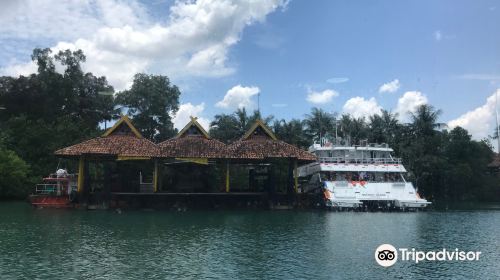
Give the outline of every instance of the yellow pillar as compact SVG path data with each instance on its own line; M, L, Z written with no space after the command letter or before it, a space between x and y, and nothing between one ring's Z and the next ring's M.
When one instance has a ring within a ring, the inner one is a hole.
M229 162L227 162L226 165L226 182L225 191L228 193L230 190L230 183L229 166Z
M78 178L77 185L77 189L78 193L82 193L83 192L84 184L84 168L85 162L83 156L81 156L79 160Z
M155 193L158 191L158 161L159 160L155 159L154 164L153 181L153 189Z
M298 193L298 173L297 164L297 160L294 160L294 185L295 193Z

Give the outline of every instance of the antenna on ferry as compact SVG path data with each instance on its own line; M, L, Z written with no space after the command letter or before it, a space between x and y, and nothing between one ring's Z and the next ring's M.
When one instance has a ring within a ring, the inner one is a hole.
M496 129L497 145L497 153L499 153L500 155L500 141L498 117L498 92L495 92L495 103L496 121Z

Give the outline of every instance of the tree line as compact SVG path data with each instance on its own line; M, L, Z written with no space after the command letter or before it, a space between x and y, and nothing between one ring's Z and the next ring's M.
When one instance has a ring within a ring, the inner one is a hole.
M100 135L109 122L118 118L121 112L129 114L137 127L146 138L159 142L174 136L177 132L173 126L172 119L179 107L180 90L165 76L158 75L136 74L130 89L116 92L106 79L83 71L82 66L86 59L82 51L67 50L52 54L51 49L34 49L32 59L38 67L37 72L28 76L12 77L0 77L0 197L25 197L42 176L54 171L58 162L52 153L58 149ZM230 114L217 114L210 124L209 133L213 137L227 143L237 140L257 119L261 119L272 129L279 139L306 149L312 142L339 137L350 140L353 144L365 140L371 143L387 143L394 149L397 156L402 158L410 179L424 196L432 200L455 201L500 201L499 177L487 167L494 155L488 140L474 141L465 129L457 127L449 131L435 130L440 111L429 105L422 105L410 117L410 123L399 123L397 115L387 111L365 118L355 118L349 115L332 114L315 107L302 119L284 120L262 115L257 111L249 113L243 107Z

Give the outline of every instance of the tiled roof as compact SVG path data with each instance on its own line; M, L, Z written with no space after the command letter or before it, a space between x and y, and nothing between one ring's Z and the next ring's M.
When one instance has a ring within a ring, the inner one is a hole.
M272 132L262 121L258 120L241 139L227 146L227 157L235 159L259 159L261 160L267 158L294 158L300 161L314 161L317 159L315 155L283 141L277 139Z
M238 159L254 159L277 158L295 158L301 161L316 161L316 156L297 147L280 140L275 140L258 136L243 140L239 140L227 146L228 156L229 158Z
M223 158L249 160L263 160L267 158L294 158L300 161L316 161L316 156L295 146L289 144L276 138L270 129L265 126L261 121L257 121L247 133L239 140L229 145L223 143L215 139L211 139L194 117L178 135L157 145L141 136L125 115L109 130L103 136L95 138L59 150L54 153L60 156L70 156L93 155L125 157L135 157L192 158L205 158L218 159Z
M77 156L89 154L90 155L107 155L127 157L155 157L159 155L159 148L152 142L144 138L139 138L129 135L112 135L110 136L94 138L56 151L55 154L61 156Z
M226 153L226 145L218 140L212 139L208 139L202 136L196 136L188 136L170 139L163 142L158 145L161 149L161 156L167 158L224 158Z
M161 151L161 156L167 158L224 158L226 154L226 145L218 140L210 138L208 134L198 122L196 118L192 117L190 122L173 138L165 141L159 144Z
M70 156L93 155L109 156L128 157L157 157L160 153L160 149L154 143L149 140L144 138L132 124L127 116L123 116L120 120L102 136L85 141L56 151L55 154L59 156Z

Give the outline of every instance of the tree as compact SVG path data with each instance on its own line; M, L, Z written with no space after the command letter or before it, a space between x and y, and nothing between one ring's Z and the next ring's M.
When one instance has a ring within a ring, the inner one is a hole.
M334 130L334 116L331 114L319 108L312 108L311 113L306 115L304 122L306 134L314 141L320 141L322 137L326 136Z
M218 139L226 143L230 143L234 141L243 136L246 131L258 120L262 120L265 124L269 124L274 117L270 116L263 118L262 117L259 111L255 110L252 115L248 115L245 108L240 108L236 110L236 111L229 115L225 114L221 114L214 116L214 121L211 122L210 127L209 134L213 137Z
M225 114L219 114L214 116L214 120L210 124L209 134L213 137L225 143L230 143L241 137L241 132L238 120L233 114L229 115Z
M168 77L160 75L149 75L140 73L134 76L133 84L130 90L126 90L118 93L116 99L116 104L124 106L132 117L134 123L144 136L150 140L161 141L165 140L174 136L176 132L174 129L171 116L175 114L179 108L179 101L180 91L176 85L172 85Z
M304 126L303 122L297 119L293 119L288 122L283 119L281 120L276 120L273 124L273 128L274 132L279 139L302 148L307 149L311 144L310 140L305 133Z
M400 131L400 125L397 119L397 114L393 114L386 110L382 110L381 114L375 114L369 117L369 128L370 132L368 137L370 142L375 143L387 143L391 146L394 146L395 142L395 138Z
M0 143L0 198L24 198L31 188L31 182L29 179L29 166L18 156L12 151L4 148Z
M57 163L53 153L57 149L77 143L101 133L100 123L114 112L113 96L98 94L103 91L113 91L113 87L109 86L105 77L97 77L90 73L83 73L81 65L86 60L82 51L61 51L53 57L51 49L34 49L32 59L38 66L38 72L29 76L11 77L0 77L0 104L4 109L0 110L0 128L5 149L10 150L30 166L29 177L40 178L48 173L53 172ZM56 61L61 64L63 73L57 72L55 68Z

